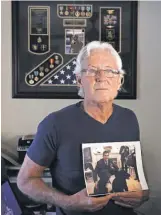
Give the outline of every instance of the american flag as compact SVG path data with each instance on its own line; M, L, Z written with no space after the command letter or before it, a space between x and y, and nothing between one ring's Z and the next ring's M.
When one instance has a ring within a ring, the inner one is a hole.
M76 78L74 68L75 70L76 62L76 58L73 58L69 61L53 74L43 83L42 84L42 85L53 86L57 85L60 86L60 85L63 86L76 86Z

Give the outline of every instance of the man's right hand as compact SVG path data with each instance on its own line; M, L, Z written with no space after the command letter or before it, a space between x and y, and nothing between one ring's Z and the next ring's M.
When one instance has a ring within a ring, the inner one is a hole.
M63 208L69 210L83 211L87 211L91 212L99 210L103 208L115 194L111 194L101 197L89 197L87 194L87 193L86 189L84 189L79 192L71 196L69 196L67 205Z

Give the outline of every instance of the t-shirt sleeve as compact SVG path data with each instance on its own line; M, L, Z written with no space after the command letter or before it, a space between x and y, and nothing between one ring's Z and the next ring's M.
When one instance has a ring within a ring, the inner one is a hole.
M52 162L55 158L56 157L57 143L57 130L55 125L54 124L54 120L53 118L52 120L50 115L47 117L42 121L40 123L38 126L36 134L32 143L27 152L28 157L36 163L42 166L44 166L49 167Z
M133 136L134 140L132 141L140 141L140 129L138 120L136 114L131 110L130 109L131 120L131 124L133 132Z

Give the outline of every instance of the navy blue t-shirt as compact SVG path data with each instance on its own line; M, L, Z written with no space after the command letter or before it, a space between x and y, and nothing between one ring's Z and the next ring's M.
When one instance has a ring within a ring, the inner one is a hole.
M105 124L100 123L85 112L81 107L81 102L77 103L50 114L39 124L37 132L33 142L28 151L27 154L34 162L42 166L49 167L51 172L54 187L68 195L74 194L85 188L85 184L83 171L82 150L82 143L90 143L132 141L139 141L139 127L137 119L133 111L114 104L113 112L111 116ZM104 209L92 213L92 215L106 215L111 214L109 215L133 214L131 209L124 208L114 204L111 200ZM86 215L91 213L67 211L57 208L57 215Z

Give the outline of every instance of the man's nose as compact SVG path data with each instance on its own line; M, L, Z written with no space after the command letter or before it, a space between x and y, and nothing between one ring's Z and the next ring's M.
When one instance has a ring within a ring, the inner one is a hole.
M98 75L103 76L101 75L105 75L105 70L101 69L99 70L98 71Z
M96 78L97 80L102 81L106 80L107 78L106 72L103 70L99 70L97 73Z

